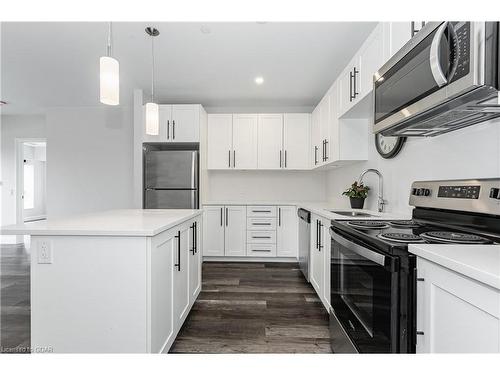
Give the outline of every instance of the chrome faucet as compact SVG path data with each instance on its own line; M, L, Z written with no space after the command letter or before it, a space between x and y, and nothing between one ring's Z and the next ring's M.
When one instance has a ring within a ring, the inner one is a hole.
M378 170L374 169L368 169L361 173L361 174L358 180L358 181L361 186L363 178L367 173L372 173L377 174L379 183L378 188L378 202L377 200L378 208L378 212L383 212L385 204L388 202L384 200L383 195L383 179L382 175Z

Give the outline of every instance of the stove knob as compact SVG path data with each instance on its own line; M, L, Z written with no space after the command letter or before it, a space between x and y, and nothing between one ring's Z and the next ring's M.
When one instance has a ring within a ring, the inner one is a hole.
M430 196L431 192L430 189L424 189L424 196Z

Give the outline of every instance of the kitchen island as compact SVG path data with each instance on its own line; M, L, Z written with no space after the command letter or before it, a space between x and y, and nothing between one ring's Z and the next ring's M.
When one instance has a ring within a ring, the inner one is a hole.
M77 353L159 353L168 351L201 289L201 250L202 210L152 210L129 209L102 212L54 220L2 227L2 234L10 235L17 234L31 235L31 346L33 351Z

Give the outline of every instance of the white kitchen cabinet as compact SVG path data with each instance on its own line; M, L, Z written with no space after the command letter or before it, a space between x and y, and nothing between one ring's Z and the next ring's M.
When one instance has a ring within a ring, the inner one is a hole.
M258 156L257 167L260 169L281 169L284 165L283 138L283 114L262 114L258 116L258 139L257 143L258 147Z
M322 150L323 150L322 145L321 137L320 120L320 107L316 106L312 113L311 118L311 154L312 152L311 160L311 164L313 168L319 166L321 162Z
M203 219L204 228L203 229L203 256L224 256L225 226L224 218L225 212L224 206L204 206Z
M500 294L499 290L451 270L431 261L418 257L417 262L417 353L500 353Z
M310 281L326 310L329 310L330 306L330 239L329 230L330 224L329 220L313 214L311 217L311 232L310 267Z
M295 206L278 206L278 214L276 232L276 242L277 248L276 255L280 257L298 257L298 221L297 210Z
M257 154L258 120L258 115L252 114L233 114L233 135L232 139L233 149L231 163L234 169L257 169Z
M159 134L154 136L147 135L145 132L145 126L143 126L143 142L199 142L200 123L202 107L198 104L177 104L175 105L159 104ZM143 123L145 123L145 111L143 105Z
M384 23L386 39L388 43L388 52L387 61L397 52L411 39L412 35L412 23L408 21L404 22L390 22Z
M231 169L232 167L231 161L233 146L233 114L209 114L208 117L207 142L207 169Z
M190 299L189 284L189 266L188 262L189 246L189 241L188 237L190 232L190 227L187 223L180 225L174 239L174 264L173 287L174 294L173 313L174 325L178 330L189 312Z
M192 222L190 227L189 240L189 252L188 256L189 270L189 288L190 304L193 304L201 290L201 266L202 268L201 255L202 251L201 246L201 235L202 231L201 224L202 224L200 220L196 220Z
M311 131L310 127L311 115L307 113L284 113L283 130L283 161L282 166L287 169L302 170L306 170L310 168L310 139Z
M247 213L246 206L236 206L233 205L229 206L225 206L225 249L224 256L245 256L246 252L246 233L247 227L246 223L247 217Z
M319 117L320 127L321 149L320 156L321 154L320 164L324 164L329 162L330 156L330 130L331 124L330 103L332 94L330 89L325 96L324 96L319 105Z

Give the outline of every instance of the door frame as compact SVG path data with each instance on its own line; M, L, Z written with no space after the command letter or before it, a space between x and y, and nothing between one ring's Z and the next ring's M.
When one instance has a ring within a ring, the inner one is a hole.
M16 196L15 200L16 222L17 225L23 224L24 222L23 192L24 182L24 151L23 147L24 143L29 142L44 142L47 148L47 143L46 138L15 138L15 188ZM22 240L22 236L17 236L17 241Z

